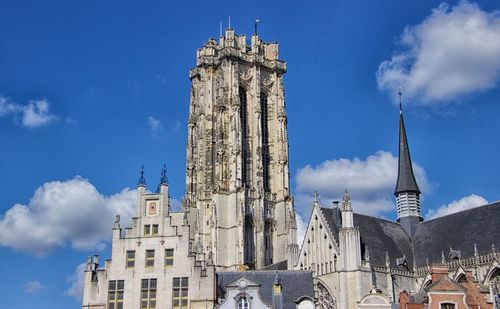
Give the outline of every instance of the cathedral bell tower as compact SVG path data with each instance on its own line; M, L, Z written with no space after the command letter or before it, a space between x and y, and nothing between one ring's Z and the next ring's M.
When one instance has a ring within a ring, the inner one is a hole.
M233 29L227 29L219 41L211 39L201 48L197 50L197 64L190 72L191 88L188 128L186 183L186 193L183 203L183 209L191 227L191 237L195 251L212 257L218 269L258 269L270 264L286 260L289 254L297 250L295 213L290 193L289 176L287 120L284 97L283 75L286 71L286 65L278 56L278 43L264 43L257 34L253 34L249 46L245 35L235 35Z

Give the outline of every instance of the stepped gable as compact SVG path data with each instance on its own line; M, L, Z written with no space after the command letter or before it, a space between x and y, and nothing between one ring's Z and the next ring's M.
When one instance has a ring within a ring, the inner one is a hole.
M417 267L425 266L427 257L431 263L436 263L441 262L441 252L444 251L447 261L450 248L461 251L462 258L474 257L474 244L476 244L480 255L491 252L491 245L494 244L496 248L500 248L500 227L498 223L500 216L500 200L493 203L438 218L420 223L413 239L415 255L415 259Z
M283 309L293 309L297 308L297 304L293 302L303 296L310 296L314 295L314 289L311 271L247 271L245 272L217 272L217 285L218 295L223 298L225 298L225 287L232 282L243 277L256 283L260 284L259 294L262 296L262 300L268 304L273 304L273 290L272 288L277 275L283 288L282 292L283 296Z

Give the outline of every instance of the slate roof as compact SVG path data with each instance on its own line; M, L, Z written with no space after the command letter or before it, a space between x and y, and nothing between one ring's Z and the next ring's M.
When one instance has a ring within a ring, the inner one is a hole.
M496 248L500 249L500 200L493 203L438 218L420 223L412 239L408 236L399 223L365 215L354 213L354 225L359 228L362 245L367 246L370 254L370 260L373 265L385 266L385 253L389 254L391 267L397 267L396 259L405 256L411 269L414 262L416 267L425 266L427 257L431 263L441 263L441 252L444 251L447 261L450 248L461 251L462 259L474 256L474 244L476 244L480 255L491 252L491 245L494 244ZM340 210L333 208L320 208L334 236L338 241L338 233L341 226Z
M337 207L333 208L329 208L321 207L321 210L325 219L326 220L331 232L334 234L332 235L337 242L338 244L339 240L338 235L339 234L339 230L341 226L341 212L339 208Z
M226 285L234 281L239 278L244 277L250 280L261 284L259 292L263 301L271 305L272 305L272 292L273 284L277 272L282 288L283 309L295 309L296 305L295 300L302 296L308 296L314 298L313 280L311 271L247 271L245 272L217 272L217 298L225 298Z
M474 244L476 244L480 255L486 254L491 252L491 245L494 244L496 248L500 248L500 200L493 203L438 218L420 223L420 224L414 236L413 241L416 263L420 266L424 265L427 256L431 262L441 262L441 252L444 251L447 260L450 248L461 251L462 258L472 257L474 254Z
M288 268L288 260L284 260L273 264L268 265L262 268L262 270L287 270Z
M394 194L402 192L415 192L420 193L420 190L418 186L413 172L410 154L406 133L404 123L403 115L404 114L400 113L400 121L399 144L398 173L398 177Z

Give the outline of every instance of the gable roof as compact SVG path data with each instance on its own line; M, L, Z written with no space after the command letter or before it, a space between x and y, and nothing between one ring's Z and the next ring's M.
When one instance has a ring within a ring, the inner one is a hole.
M441 252L444 251L447 257L451 246L452 250L459 250L463 258L472 257L474 253L474 244L476 244L480 255L491 252L491 244L500 249L500 201L419 223L417 230L412 239L407 235L399 223L361 214L354 213L354 225L359 228L362 245L368 246L370 256L370 262L374 265L385 266L385 256L387 251L389 256L391 267L397 267L396 259L405 256L409 266L421 267L426 265L426 258L432 263L441 262ZM337 208L326 208L322 207L321 210L329 226L334 238L338 241L339 231L342 225L341 218L341 211Z
M474 256L474 244L476 244L480 255L491 252L491 245L494 244L497 248L500 247L500 200L493 203L459 212L427 221L421 222L413 238L413 243L416 262L417 266L423 266L427 257L431 263L441 262L441 253L443 250L447 259L450 247L454 250L459 250L463 258Z
M301 297L305 296L314 297L313 280L311 271L248 271L244 272L217 272L217 297L225 298L226 288L229 284L242 277L254 282L260 284L259 292L264 302L271 304L273 299L272 289L276 274L282 286L282 291L283 309L296 309L296 304L294 301Z

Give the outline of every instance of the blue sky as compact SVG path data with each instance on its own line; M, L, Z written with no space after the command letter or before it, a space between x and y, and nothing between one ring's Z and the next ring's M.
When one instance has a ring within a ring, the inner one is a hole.
M297 210L303 221L308 219L312 191L319 190L323 204L339 198L346 187L351 190L354 210L394 219L393 195L398 136L398 108L393 98L398 85L403 85L405 118L412 156L423 193L422 208L426 218L499 200L498 182L500 150L499 123L500 21L498 4L493 1L467 2L412 1L283 1L221 2L111 1L0 1L0 184L0 270L6 283L0 294L0 307L28 308L41 304L55 308L79 308L75 270L91 253L109 257L109 237L114 213L119 212L130 216L133 211L134 190L141 164L145 164L146 178L150 189L156 189L163 163L167 165L172 198L180 201L184 190L186 123L189 100L188 70L195 65L195 50L210 38L218 36L220 20L226 28L229 15L236 33L251 35L256 17L260 19L259 34L266 41L279 41L281 56L288 66L285 82L290 148L290 167Z

